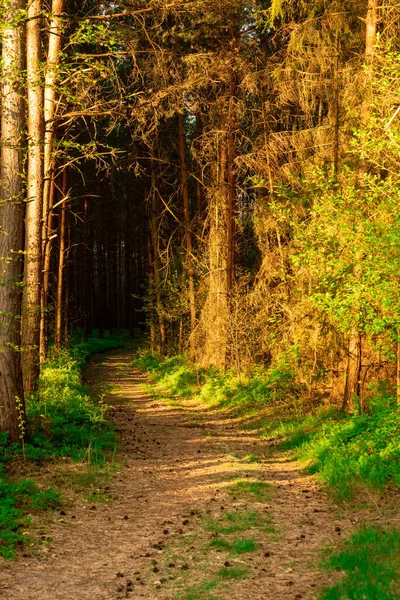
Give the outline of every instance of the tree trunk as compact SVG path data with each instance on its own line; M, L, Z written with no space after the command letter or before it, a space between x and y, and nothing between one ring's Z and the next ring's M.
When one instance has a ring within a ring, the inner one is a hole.
M378 0L368 0L366 20L365 60L364 92L364 98L361 110L361 116L363 124L367 122L370 116L372 101L371 79L372 73L372 64L375 51L376 38L377 34L378 14Z
M183 205L184 227L185 235L186 257L186 264L188 280L188 291L190 311L190 334L189 341L190 355L193 357L195 353L195 345L193 335L196 325L196 309L195 286L194 276L193 253L190 206L188 182L188 172L186 156L186 147L184 123L184 118L183 114L179 114L179 142L181 173L181 190Z
M0 227L0 266L2 285L0 296L0 312L1 316L0 337L0 430L8 432L10 440L14 442L18 441L22 432L19 426L20 419L25 419L22 374L20 356L21 277L22 273L23 227L23 192L21 139L24 126L24 111L19 79L24 64L23 53L23 29L12 24L15 13L25 8L25 2L21 0L10 0L3 9L4 27L2 34L2 92L1 115L1 169L0 174L1 186Z
M42 7L41 0L33 0L28 4L27 17L27 40L26 44L27 52L27 94L28 104L27 109L28 121L27 125L28 133L27 166L27 202L25 224L25 258L22 333L22 343L25 351L23 364L25 393L30 393L36 389L39 375L40 315L40 296L42 277L42 250L41 246L43 177L43 95L40 68L41 40L40 16Z
M227 192L226 172L227 166L227 145L225 137L219 144L218 161L214 168L213 179L214 183L209 202L209 219L210 223L209 242L209 286L207 298L202 313L202 325L204 329L205 339L202 355L199 359L202 364L225 368L226 364L229 317L228 255Z
M83 341L86 343L91 332L91 312L92 314L91 297L91 262L92 254L90 216L89 215L89 205L88 198L85 196L84 203L84 213L83 236L83 279L84 277L83 286L84 311L83 322Z
M54 122L55 110L57 94L56 87L62 42L62 32L60 15L64 9L65 0L52 0L51 14L49 30L48 48L45 75L43 115L44 113L44 173L42 215L43 223L42 237L43 267L43 286L41 294L40 354L40 360L45 361L47 353L47 339L48 335L47 326L47 317L49 286L49 276L52 245L52 211L55 183L54 179L55 175L54 136L55 129Z
M204 196L202 180L202 170L198 164L195 169L195 185L196 193L195 191L196 205L196 221L201 222L204 210ZM203 125L202 120L200 114L196 113L195 138L196 140L200 140L203 132Z
M64 9L65 0L52 0L52 13L49 30L48 50L45 75L44 98L44 104L43 108L44 112L45 131L44 138L44 178L43 201L43 214L44 222L46 222L46 217L49 207L50 188L54 175L54 152L53 145L55 128L54 123L55 110L57 94L56 89L56 85L58 78L58 69L60 61L60 53L62 45L62 32L60 15Z
M48 336L48 308L50 281L51 258L52 242L53 218L53 208L55 193L55 180L52 178L50 189L49 210L46 216L47 220L43 221L43 231L47 231L47 233L43 235L43 244L42 248L43 256L43 283L41 289L40 333L40 362L44 362L47 358Z
M155 291L153 263L152 250L152 243L150 231L147 238L148 260L149 271L148 294L148 313L149 317L150 337L150 347L152 352L155 352L157 343L156 329L154 315L155 317Z
M350 337L348 349L348 361L347 366L345 388L342 407L343 411L354 408L353 398L360 398L361 384L362 354L362 337L360 333L353 332Z
M156 307L158 319L159 335L159 351L164 352L166 348L166 334L164 314L161 293L160 267L159 254L159 237L157 227L157 200L156 177L154 162L152 160L151 167L152 170L151 175L152 179L151 194L151 215L150 222L152 246L153 258L153 262L152 267L154 271L154 284Z
M228 294L230 295L232 291L235 277L235 249L236 229L234 217L237 203L236 192L236 175L234 167L235 153L234 131L229 131L228 135L227 152L226 177L227 188L226 192L227 198L226 218L227 222L227 280Z
M61 349L63 324L63 306L64 274L66 251L66 241L67 209L67 168L65 168L63 172L62 193L62 203L60 207L59 243L59 254L58 267L57 288L56 311L55 320L55 345L57 349Z

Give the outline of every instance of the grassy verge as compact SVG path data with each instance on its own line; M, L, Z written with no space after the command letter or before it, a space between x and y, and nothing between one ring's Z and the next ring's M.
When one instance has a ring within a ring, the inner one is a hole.
M26 407L27 421L25 425L27 434L25 442L23 446L9 444L5 434L0 435L0 557L13 558L16 550L31 541L29 522L34 514L41 511L55 509L62 504L60 493L51 487L44 489L32 480L11 476L12 472L23 471L27 464L40 464L61 459L73 462L85 461L89 468L105 466L116 449L117 439L113 426L106 419L106 407L102 402L91 399L82 381L82 369L93 354L123 346L123 339L110 337L103 340L92 338L86 343L76 343L70 351L53 352L41 370L38 392L27 399Z
M228 410L253 422L260 431L262 436L276 438L282 448L293 451L299 459L309 463L309 467L339 498L350 498L359 485L380 489L390 486L398 487L400 483L400 470L399 413L393 398L378 394L370 400L370 411L366 414L345 415L336 410L312 406L303 402L302 395L304 391L297 385L290 355L283 356L267 370L255 372L251 378L244 380L231 371L222 373L212 369L197 369L181 356L177 356L163 360L149 353L144 353L134 361L136 366L150 373L152 379L169 392L182 397L195 396L209 405Z
M342 573L342 579L336 584L322 591L320 595L320 600L397 600L400 596L400 530L395 529L387 530L372 526L361 528L346 542L341 550L330 554L324 562L323 567L330 571L338 571Z
M24 450L25 456L34 461L59 457L68 457L75 461L87 460L87 462L103 464L116 443L114 428L106 419L107 406L101 400L93 401L89 395L88 390L82 383L82 370L92 355L119 347L123 344L122 339L110 337L103 339L90 338L87 343L78 343L69 351L63 350L54 354L43 366L41 370L38 393L27 401L27 422L29 434Z

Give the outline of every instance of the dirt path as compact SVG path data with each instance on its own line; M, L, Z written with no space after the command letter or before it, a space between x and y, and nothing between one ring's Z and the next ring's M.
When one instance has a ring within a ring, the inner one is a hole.
M2 566L0 578L0 597L9 599L40 600L114 600L126 598L206 600L217 599L288 600L317 598L316 590L324 578L318 568L321 550L353 528L347 517L337 521L333 510L314 479L299 472L298 465L282 456L264 457L265 443L241 429L234 421L189 402L180 406L153 399L142 390L146 378L130 367L131 356L126 352L98 359L87 369L87 380L93 388L108 384L115 386L106 401L115 405L112 413L123 439L123 468L109 491L115 502L90 504L82 501L61 513L46 531L54 540L49 550Z

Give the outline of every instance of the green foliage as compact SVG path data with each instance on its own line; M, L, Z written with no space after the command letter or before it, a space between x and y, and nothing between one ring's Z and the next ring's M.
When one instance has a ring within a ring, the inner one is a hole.
M110 51L114 50L120 46L122 42L122 36L115 27L113 28L103 22L94 22L88 19L79 22L74 32L70 37L70 46L92 46L96 48L100 45L107 48Z
M224 551L229 551L231 548L231 542L223 538L218 537L214 539L209 543L208 547L212 549Z
M163 359L151 353L144 352L134 360L133 365L151 373L152 379L173 394L183 397L197 395L207 403L224 407L247 409L251 407L261 409L267 404L289 402L296 399L302 393L302 386L297 383L296 378L295 364L298 359L297 349L292 347L278 357L268 369L258 368L250 379L245 380L233 370L223 372L213 368L197 368L181 355Z
M42 367L40 376L38 393L29 398L27 404L27 416L29 436L25 445L25 455L32 460L40 460L54 458L58 456L69 457L77 461L84 459L93 463L103 463L108 452L115 450L116 438L113 426L106 419L107 406L90 398L87 388L82 384L81 370L93 354L120 347L122 343L120 339L110 338L102 339L90 338L87 343L75 344L71 351L63 350L54 353Z
M322 591L319 597L322 600L397 600L400 596L400 532L397 528L388 530L377 527L368 526L360 528L345 544L341 551L331 554L323 564L327 570L344 572L346 576L333 586Z
M294 451L299 460L311 461L308 470L319 474L319 478L325 483L341 498L350 498L358 486L362 485L380 489L390 485L400 486L400 454L399 431L400 422L398 411L390 402L384 403L381 397L377 396L371 403L371 411L363 415L356 414L346 415L336 410L324 410L305 417L288 419L264 424L265 435L281 438L280 448Z
M296 238L296 251L291 258L295 267L307 272L310 300L325 318L339 331L349 333L355 328L371 336L385 336L388 342L396 340L400 319L400 298L398 290L398 270L400 238L398 195L400 186L391 177L381 180L372 175L365 175L362 185L354 186L354 174L344 172L340 186L331 182L325 182L319 173L318 182L308 181L313 195L313 205L308 219L298 227Z
M399 415L397 410L386 409L363 415L354 415L339 422L328 422L299 448L299 458L312 460L312 469L319 472L321 479L335 489L340 496L345 497L351 496L356 485L360 484L380 489L391 484L398 488L400 481L400 456Z
M147 351L142 351L133 362L133 366L137 367L148 372L152 375L152 379L167 389L172 393L179 396L186 396L195 393L199 383L204 380L205 370L195 370L191 364L186 360L184 356L178 355L164 359L159 356Z

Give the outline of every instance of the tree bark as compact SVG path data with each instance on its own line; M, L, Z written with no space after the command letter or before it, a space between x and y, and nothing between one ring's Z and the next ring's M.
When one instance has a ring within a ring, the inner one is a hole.
M22 329L22 343L25 351L23 364L25 393L30 393L36 389L39 375L40 313L40 295L42 279L42 240L43 158L43 94L40 69L41 45L40 17L42 6L41 0L30 0L27 11L27 34L26 38L27 58L27 94L28 104L27 109L28 121L27 125L28 133L27 166L27 202L25 224L25 260Z
M160 266L159 255L159 237L157 227L157 204L156 173L154 163L154 161L151 161L151 176L152 180L151 191L151 206L150 227L152 244L153 260L152 266L154 273L154 286L157 314L158 318L159 340L159 351L163 353L166 348L166 332L164 314L161 293Z
M366 19L366 28L365 51L364 57L366 66L364 80L364 98L361 110L361 118L364 125L367 122L369 118L371 110L372 96L371 85L372 65L375 49L378 19L378 0L368 0Z
M62 203L60 207L59 245L58 275L57 278L57 290L55 324L55 345L57 349L61 348L62 341L63 321L63 302L64 280L64 272L66 252L66 241L67 209L67 168L65 168L63 172L62 193Z
M89 204L88 198L84 197L84 212L83 235L83 296L84 300L83 331L83 341L87 342L92 329L92 268L92 243L91 228Z
M14 442L18 441L22 432L19 427L20 419L24 419L24 396L20 355L21 343L20 333L22 260L23 242L23 181L22 177L23 165L21 147L24 124L24 110L19 79L24 64L23 51L23 28L12 24L16 12L25 9L25 0L12 0L5 5L3 16L5 25L2 34L2 92L1 115L1 169L0 174L1 186L0 225L0 267L1 273L0 310L1 319L0 334L0 430L8 432L10 440Z
M184 118L183 114L179 114L179 143L181 174L181 190L183 205L184 226L186 253L186 264L188 280L188 290L190 313L190 328L189 345L191 358L195 356L195 345L193 335L196 325L196 303L195 290L192 237L191 226L190 201L189 197L188 176L188 172L186 156L186 144L185 137Z
M350 337L348 349L348 358L346 376L345 388L342 408L343 412L349 408L353 409L354 405L353 398L360 398L361 386L362 352L362 337L360 333L354 331Z
M62 22L60 16L64 10L65 0L52 0L51 15L49 30L48 48L45 75L43 112L44 118L44 173L42 215L43 223L42 237L43 267L43 285L41 293L40 354L40 360L45 361L47 353L47 340L48 336L47 327L47 317L49 286L49 275L52 246L52 211L55 183L55 162L54 147L55 128L54 121L57 93L56 88L62 43Z
M147 237L148 260L149 270L148 293L148 313L149 317L150 337L150 347L152 352L155 352L157 343L156 329L154 315L155 317L155 295L154 272L153 267L152 244L151 235L150 230Z
M204 349L202 347L202 356L198 359L205 365L211 365L224 368L226 366L229 316L228 256L227 189L226 174L228 153L225 135L219 144L217 162L213 169L213 188L210 195L209 204L209 214L210 228L208 245L209 265L209 286L207 298L202 313L202 323L205 335Z
M43 282L41 288L41 300L40 323L40 362L44 362L47 358L48 336L48 311L49 297L50 281L51 259L52 244L53 222L53 210L55 191L55 181L52 177L50 189L49 208L46 216L46 220L43 221L43 236L42 256L43 266ZM44 231L48 232L44 235Z
M65 0L52 0L52 14L50 22L48 48L45 76L44 97L44 103L43 107L44 113L45 130L44 139L44 177L43 200L43 214L44 222L46 222L46 217L49 207L50 188L54 175L54 151L53 146L55 129L54 120L57 95L56 86L58 78L58 69L60 61L60 55L62 44L62 22L60 16L64 9Z

